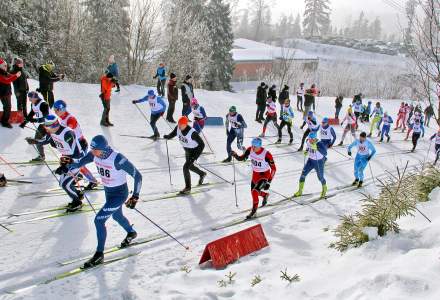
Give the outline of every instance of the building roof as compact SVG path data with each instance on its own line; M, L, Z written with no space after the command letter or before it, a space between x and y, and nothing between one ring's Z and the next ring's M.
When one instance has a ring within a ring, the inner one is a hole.
M262 43L246 39L239 38L234 40L233 48L231 51L233 58L234 62L259 61L271 61L277 59L288 58L296 60L316 60L319 58L315 55L311 55L300 49L288 48L277 47Z

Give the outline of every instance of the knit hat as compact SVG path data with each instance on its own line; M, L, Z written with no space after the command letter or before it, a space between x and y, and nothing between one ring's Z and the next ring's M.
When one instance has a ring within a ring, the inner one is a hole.
M176 74L172 73L170 73L170 77L171 79L176 78Z
M188 121L189 121L187 117L185 116L183 116L179 118L178 121L178 126L179 126L186 125L184 126L188 125Z
M265 82L261 82L260 86L263 87L265 87L266 83L265 85Z
M192 76L190 75L186 75L185 80L188 80L192 78Z
M285 85L283 89L284 90L289 90L289 86Z
M148 93L147 93L149 97L154 97L155 95L154 90L150 90L152 89L148 90Z
M35 91L30 91L27 95L29 99L40 99L40 98L37 92Z
M14 64L17 64L15 65L23 63L23 60L20 58L16 57L14 60Z

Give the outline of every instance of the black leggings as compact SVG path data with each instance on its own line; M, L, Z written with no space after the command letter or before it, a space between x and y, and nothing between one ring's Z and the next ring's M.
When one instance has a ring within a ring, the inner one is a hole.
M421 133L419 132L413 132L412 136L413 150L416 148L419 137L420 139Z
M287 130L289 134L291 140L292 138L293 140L293 135L291 130L292 126L292 124L287 122L283 120L282 120L279 127L278 134L280 141L282 137L282 130L284 126L287 126Z
M185 149L185 156L186 160L184 165L183 166L183 171L185 183L185 188L191 188L191 178L190 171L191 171L201 176L205 174L205 172L204 172L194 165L194 163L198 158L201 154L195 154L195 151L192 149Z
M300 148L302 149L304 145L305 141L308 136L310 132L310 130L311 129L307 128L303 135Z

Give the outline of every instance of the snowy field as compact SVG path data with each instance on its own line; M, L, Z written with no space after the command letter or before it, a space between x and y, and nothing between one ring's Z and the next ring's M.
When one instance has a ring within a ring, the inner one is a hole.
M377 145L378 154L371 162L372 170L366 169L366 186L360 191L341 193L335 197L300 207L292 201L277 207L273 215L222 230L212 231L211 227L247 215L239 212L252 206L249 185L251 170L247 163L237 166L237 187L239 208L235 208L234 187L209 174L206 181L219 184L206 187L203 192L191 196L138 203L138 208L190 247L188 252L170 239L165 238L108 255L107 259L129 252L140 253L132 257L73 276L11 294L15 290L25 288L81 265L81 262L62 267L60 262L95 253L96 242L93 212L10 225L14 232L0 231L0 299L269 299L440 299L439 277L440 223L440 190L431 194L432 201L418 205L433 221L428 222L419 215L399 220L402 231L399 235L389 235L342 254L327 247L336 239L330 231L340 223L338 215L355 212L360 206L361 192L374 194L378 191L370 176L381 176L406 164L415 165L426 158L429 147L428 137L437 129L430 128L414 154L403 153L411 148L410 142L404 142L402 133L392 132L392 143ZM57 83L54 95L67 101L69 111L76 115L89 141L96 134L104 134L114 148L123 153L139 168L143 176L141 200L158 198L165 193L183 188L183 151L177 140L169 141L173 187L169 185L165 143L120 135L152 135L151 129L130 101L145 95L147 88L139 86L122 87L121 94L113 97L110 119L116 125L112 128L99 127L101 111L98 85ZM25 174L22 180L31 180L34 184L12 184L0 190L1 223L29 220L52 212L14 217L7 214L39 210L66 204L69 200L64 194L45 191L58 186L45 166L17 166ZM248 227L261 222L270 247L242 259L223 270L202 269L197 265L206 243ZM250 126L245 132L245 144L249 146L250 138L260 133L262 125L255 123L255 94L249 93L207 92L197 90L195 94L210 116L224 116L230 105L236 105ZM296 191L304 159L296 144L290 147L268 146L279 169L271 187L280 194L291 195ZM15 126L13 130L0 129L0 154L11 162L27 161L36 156L34 149L25 142L24 137L33 136L33 131ZM226 157L226 137L224 127L206 127L205 134L216 155L204 155L198 162L229 180L233 178L233 166L217 163ZM340 153L330 149L325 174L330 191L353 181L353 161L347 157L343 148L336 148ZM162 233L133 210L123 209L139 234L139 239ZM111 218L107 223L108 234L107 247L118 245L126 234ZM318 98L317 114L321 117L334 115L333 98ZM312 172L307 179L304 193L320 192L320 183ZM289 285L279 277L285 268L290 275L299 274L301 281ZM234 284L219 288L218 282L230 272L236 272ZM394 118L400 101L383 101L385 108ZM91 192L87 195L92 202L99 204L104 202L104 192ZM294 143L301 139L300 118L295 116ZM162 135L171 131L163 119L157 124ZM16 178L15 174L3 164L0 169L9 178ZM263 280L252 288L251 281L257 274ZM46 149L48 161L57 159L50 150ZM280 200L280 196L272 194L268 202ZM427 159L433 161L434 153L432 148ZM274 143L276 138L265 139L264 143ZM344 111L351 101L345 98ZM274 135L275 129L268 128L269 135ZM338 127L337 132L339 138L342 130ZM180 100L176 111L182 108Z

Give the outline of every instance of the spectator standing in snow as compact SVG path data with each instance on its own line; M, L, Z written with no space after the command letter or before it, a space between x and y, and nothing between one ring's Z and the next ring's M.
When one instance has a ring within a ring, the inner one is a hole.
M157 91L159 96L164 96L165 94L165 86L167 77L166 76L166 69L164 63L160 63L158 68L157 68L155 76L152 78L155 79L157 78Z
M282 107L285 103L285 100L288 99L289 99L289 86L285 85L284 86L282 90L279 95L279 102Z
M29 90L28 80L28 75L23 70L24 65L23 60L19 58L15 58L14 63L10 72L11 74L15 74L21 71L21 76L16 79L13 83L14 89L14 93L16 97L17 103L17 110L22 112L25 117L27 114L27 94Z
M178 89L176 85L177 79L176 75L173 73L170 74L170 79L168 82L167 96L169 104L169 106L167 112L166 120L171 123L176 123L176 122L173 117L173 113L174 115L176 101L178 100Z
M43 95L44 100L48 103L50 108L52 108L54 103L53 83L58 81L64 79L64 74L60 74L54 73L55 64L51 61L45 64L44 64L39 67L39 89L36 90Z
M343 97L344 96L340 95L335 99L335 107L336 111L335 112L335 118L338 119L339 119L339 115L342 107L343 106L342 101L343 103Z
M12 126L9 122L9 119L11 111L11 100L12 90L11 83L13 82L23 74L19 71L15 74L11 74L7 72L7 65L6 61L0 58L0 99L2 103L3 107L3 114L1 120L1 126L8 128L12 128Z
M432 105L431 103L429 106L428 105L424 111L425 117L425 126L429 128L430 120L434 114L434 111Z
M276 86L274 83L269 90L268 93L268 98L271 98L272 99L275 104L278 97L277 96L276 90Z
M320 92L318 88L317 89L316 84L312 84L310 90L313 97L313 102L312 104L314 113L316 109L316 96L317 98Z
M195 97L194 94L194 90L192 82L192 78L191 75L186 75L185 79L182 85L181 86L182 99L183 105L182 112L182 116L188 116L191 112L191 108L190 103L191 99Z
M120 92L119 77L119 68L116 62L115 61L114 55L110 55L108 62L109 63L106 70L106 73L112 73L114 81L115 84L117 89L116 88L115 92Z
M255 121L262 123L263 120L264 122L264 114L266 106L266 100L268 96L267 92L268 86L263 82L261 82L260 86L257 88L256 103L257 106L256 117Z
M307 117L309 112L311 111L312 107L314 104L314 98L312 89L309 89L305 91L305 95L304 99L305 99L304 103L303 122L302 126L299 128L303 129L303 128L306 124Z
M103 111L101 120L100 125L106 127L110 126L114 126L113 125L109 120L110 105L111 95L112 88L115 86L115 82L113 78L113 74L111 73L107 73L101 77L101 90L100 99L101 99L104 110Z
M300 85L296 92L297 96L297 110L299 111L303 111L303 106L305 91L304 87L304 83L300 83Z

